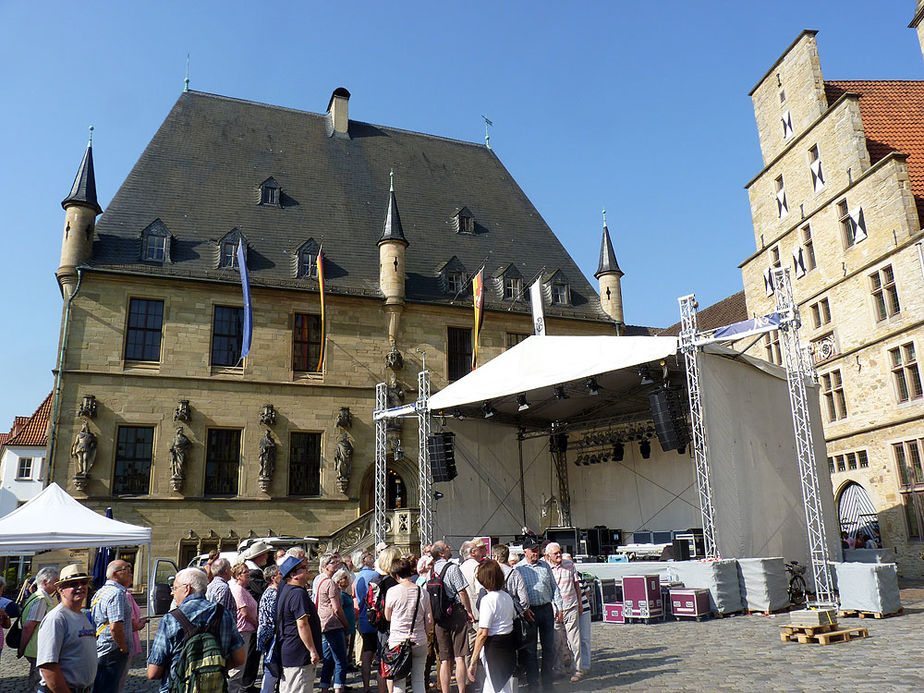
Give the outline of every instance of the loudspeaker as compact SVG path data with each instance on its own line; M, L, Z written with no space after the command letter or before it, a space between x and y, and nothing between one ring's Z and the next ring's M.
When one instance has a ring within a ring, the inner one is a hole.
M680 561L689 561L691 558L690 541L686 539L678 539L673 539L673 559Z
M427 445L432 478L434 482L446 482L451 481L457 476L457 472L454 457L454 432L442 432L428 436Z
M664 451L674 450L689 443L689 434L680 389L662 387L650 393L649 402L658 439Z
M557 452L565 453L568 448L568 435L565 433L552 433L549 438L550 450L551 453L559 453Z

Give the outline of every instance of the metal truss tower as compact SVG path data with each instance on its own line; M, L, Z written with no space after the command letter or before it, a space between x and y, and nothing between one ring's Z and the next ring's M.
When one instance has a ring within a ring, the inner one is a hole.
M698 348L695 343L697 335L696 297L692 294L678 299L681 312L680 348L685 361L687 384L691 415L693 449L695 461L697 484L703 528L705 554L707 558L719 558L715 527L715 518L709 469L700 386L699 367L697 356Z
M419 530L420 542L422 546L433 543L433 517L432 506L434 501L433 494L432 479L427 442L430 436L431 420L428 405L430 394L430 374L428 370L421 370L418 375L418 392L417 407L418 429L418 485L419 507Z
M386 418L380 416L387 408L387 387L385 383L377 383L375 393L375 414L374 418L375 432L374 487L374 514L373 529L375 546L385 542L386 500Z
M812 377L801 352L798 331L801 323L798 308L793 298L788 268L774 268L773 273L777 310L780 317L780 343L787 375L795 438L814 581L816 593L815 605L825 607L836 605L828 559L828 549L816 462L812 440L805 384L805 377Z

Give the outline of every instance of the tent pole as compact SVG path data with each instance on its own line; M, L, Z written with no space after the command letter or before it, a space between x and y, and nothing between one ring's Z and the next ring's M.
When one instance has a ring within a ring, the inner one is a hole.
M151 588L153 579L151 574L152 568L152 560L151 541L149 540L147 547L147 576L145 585L146 593L146 603L145 614L148 619L146 626L146 650L145 656L146 658L150 651L151 635L151 627L150 623L151 609Z
M517 435L518 447L518 454L520 485L520 490L523 522L523 528L527 527L526 495L525 490L525 483L523 461L523 429L520 428Z

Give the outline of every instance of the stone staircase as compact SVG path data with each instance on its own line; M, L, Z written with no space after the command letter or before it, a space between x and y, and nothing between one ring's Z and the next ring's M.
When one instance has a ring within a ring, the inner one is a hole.
M370 510L319 542L322 551L337 551L343 556L359 550L372 550L374 546L374 530L373 525L374 511ZM385 540L387 544L396 546L405 551L419 551L419 510L415 508L386 510L385 519Z

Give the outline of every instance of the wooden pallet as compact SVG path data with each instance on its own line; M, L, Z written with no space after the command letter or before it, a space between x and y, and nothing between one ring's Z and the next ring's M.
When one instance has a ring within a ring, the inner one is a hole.
M781 642L797 641L804 644L810 642L815 642L814 638L818 635L829 632L836 631L837 627L836 623L811 626L781 625L780 628Z
M765 610L750 610L746 611L747 615L751 615L766 616L784 613L788 613L792 608L791 606L787 606L776 610L763 611Z
M889 614L885 614L878 612L867 611L847 610L838 612L838 617L850 617L859 616L859 618L872 618L879 619L888 618L904 614L903 608L901 608L897 611Z
M868 637L868 632L866 628L853 628L841 630L833 631L817 635L817 640L820 645L826 645L841 642L845 642Z

